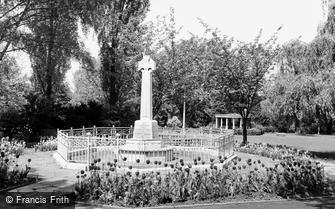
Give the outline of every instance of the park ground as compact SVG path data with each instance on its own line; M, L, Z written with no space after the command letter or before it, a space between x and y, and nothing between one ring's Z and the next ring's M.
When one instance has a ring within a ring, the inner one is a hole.
M39 176L40 182L12 190L13 191L23 192L36 191L40 192L61 191L71 192L73 189L72 185L76 182L76 175L80 170L74 170L64 169L57 165L52 156L54 152L36 152L32 149L26 149L24 154L20 158L20 162L26 162L28 158L32 159L31 165L32 169L31 175ZM265 134L261 136L249 136L248 138L249 142L276 144L283 144L301 149L309 150L317 155L316 157L325 165L325 172L332 181L335 181L335 136L312 135L310 136L299 136L292 134ZM238 209L246 208L255 209L292 209L302 209L306 208L323 209L335 209L335 198L314 198L316 199L304 200L288 200L284 199L271 201L255 201L247 202L247 201L228 203L216 203L181 206L163 206L157 208L204 208L217 209L221 208ZM235 153L244 160L250 158L255 158L260 159L267 164L271 163L272 159L243 153ZM99 206L87 205L83 203L76 205L76 208L111 208L106 206ZM242 141L242 136L235 136L235 140Z

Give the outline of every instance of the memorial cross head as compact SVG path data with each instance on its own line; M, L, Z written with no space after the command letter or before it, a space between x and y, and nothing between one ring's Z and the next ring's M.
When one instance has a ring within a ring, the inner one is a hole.
M151 59L149 55L144 55L142 60L140 61L138 65L138 69L139 71L144 70L151 71L155 70L156 66L155 61Z

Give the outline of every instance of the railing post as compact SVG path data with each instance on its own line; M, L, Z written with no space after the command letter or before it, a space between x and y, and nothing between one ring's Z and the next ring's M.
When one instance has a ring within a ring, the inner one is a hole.
M132 139L133 137L133 126L131 124L129 134Z
M70 130L70 134L68 135L73 136L73 128L71 126Z
M84 126L83 125L82 132L82 136L86 136L86 131Z
M97 136L97 130L95 124L93 127L93 136Z
M60 135L59 128L57 128L57 151L59 154L60 146L59 147L60 140Z
M112 127L112 136L116 137L115 136L116 134L116 130L114 124Z
M92 134L88 133L87 136L87 162L88 168L90 165L90 135Z

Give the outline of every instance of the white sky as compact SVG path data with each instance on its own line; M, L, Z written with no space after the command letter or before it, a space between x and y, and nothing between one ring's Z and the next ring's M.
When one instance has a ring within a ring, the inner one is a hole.
M322 17L321 4L321 0L226 0L151 0L151 6L146 20L150 20L154 21L158 15L163 16L168 16L170 11L170 7L173 7L175 12L175 20L178 26L182 26L181 37L186 39L190 32L197 35L202 35L204 31L202 26L197 19L198 17L204 20L204 22L215 28L217 28L224 34L242 41L252 41L258 33L260 29L263 29L263 37L267 38L273 34L279 26L283 26L279 34L278 43L282 44L292 39L300 37L302 41L308 42L312 40L317 33L317 27ZM85 44L94 57L98 57L98 48L95 35L91 34L85 40ZM20 56L19 62L20 66L24 68L24 72L28 74L31 69L29 66L29 60L27 56ZM79 68L79 64L73 61L72 68L67 75L67 80L73 90L72 81L73 73Z
M301 36L301 40L308 42L312 40L315 36L317 31L317 27L322 17L321 6L321 0L163 0L151 0L151 7L147 19L154 20L157 15L169 15L169 7L173 7L175 11L176 21L178 25L183 27L183 34L186 35L190 32L200 35L203 31L202 25L198 22L197 17L202 19L211 26L217 28L224 34L235 38L242 41L252 41L258 33L260 29L263 29L263 33L265 37L273 34L279 26L283 26L279 36L278 42L283 43L295 38Z

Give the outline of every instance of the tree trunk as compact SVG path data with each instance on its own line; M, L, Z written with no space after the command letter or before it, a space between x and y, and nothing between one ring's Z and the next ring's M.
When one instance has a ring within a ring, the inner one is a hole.
M46 74L46 91L45 93L46 97L50 99L53 90L52 87L53 76L55 69L53 58L54 60L54 58L52 54L54 50L55 35L54 20L56 9L53 8L51 11L50 17L49 30L49 38L47 51Z
M327 135L328 134L332 134L332 131L333 123L332 119L328 120L327 119L326 130Z
M300 125L301 125L299 120L297 116L295 114L294 116L294 121L295 129L295 133L296 133L300 134L301 132Z
M242 117L242 123L243 133L242 131L243 135L243 144L246 145L247 143L247 117Z

